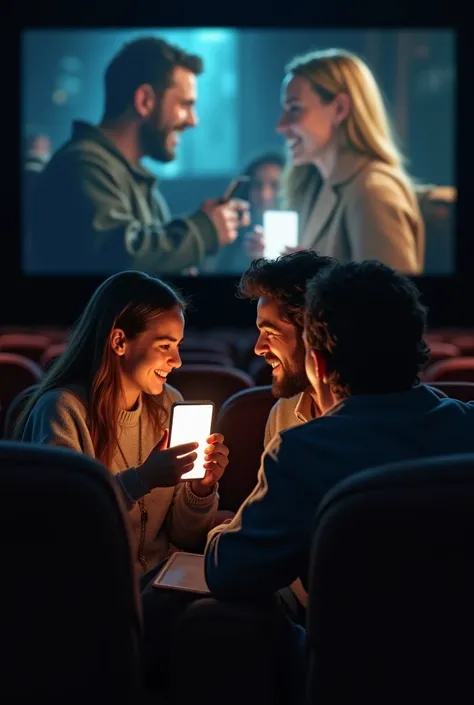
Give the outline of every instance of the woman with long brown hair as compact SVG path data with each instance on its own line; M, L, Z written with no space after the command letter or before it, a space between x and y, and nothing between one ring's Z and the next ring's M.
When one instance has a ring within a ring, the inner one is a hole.
M64 354L49 370L18 421L15 437L26 441L66 447L98 459L113 473L127 502L135 545L136 569L139 576L153 569L167 556L172 545L191 552L201 546L214 522L218 503L217 484L228 462L228 451L220 434L210 436L206 450L206 474L204 479L179 484L180 476L190 470L196 457L196 443L166 449L168 436L167 427L171 405L182 396L166 383L167 375L180 365L179 345L183 337L185 302L173 288L159 279L137 271L126 271L110 277L94 293L77 324Z

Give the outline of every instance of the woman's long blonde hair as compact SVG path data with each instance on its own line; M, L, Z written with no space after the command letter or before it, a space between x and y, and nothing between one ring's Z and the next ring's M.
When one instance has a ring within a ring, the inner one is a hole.
M370 69L359 57L347 51L336 49L312 52L295 58L286 66L286 76L301 76L306 78L324 103L329 103L340 93L346 93L352 101L348 116L340 125L340 141L341 147L383 162L398 169L403 173L404 158L397 146L380 90ZM299 210L305 192L312 179L320 178L315 166L310 164L295 166L290 164L283 177L283 204L286 208Z

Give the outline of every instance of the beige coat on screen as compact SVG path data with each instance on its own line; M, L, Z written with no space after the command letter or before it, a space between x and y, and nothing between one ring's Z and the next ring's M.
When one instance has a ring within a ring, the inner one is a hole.
M379 161L371 160L364 156L346 152L340 158L332 175L320 185L316 181L305 194L300 212L300 229L299 244L308 249L314 249L321 255L332 256L342 262L376 259L403 273L410 274L421 274L424 267L425 239L424 225L415 194L409 183L398 170Z

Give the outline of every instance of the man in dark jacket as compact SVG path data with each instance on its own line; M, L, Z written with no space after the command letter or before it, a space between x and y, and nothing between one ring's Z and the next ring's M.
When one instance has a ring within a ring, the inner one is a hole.
M178 273L184 269L198 265L205 256L232 242L240 225L249 222L247 205L241 201L221 202L219 198L205 201L197 212L187 217L171 220L166 204L157 190L155 177L140 164L145 155L161 162L173 161L181 132L197 125L195 106L197 98L196 78L203 70L202 60L158 38L141 38L124 46L109 64L105 76L105 113L99 126L78 122L74 123L71 139L55 154L41 175L35 193L29 239L31 246L27 266L30 271L49 273L88 273L103 274L131 268L157 273Z

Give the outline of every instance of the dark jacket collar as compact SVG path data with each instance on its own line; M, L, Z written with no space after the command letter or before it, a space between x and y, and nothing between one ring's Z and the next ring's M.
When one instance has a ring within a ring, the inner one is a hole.
M366 413L370 415L383 413L408 414L415 414L427 412L443 403L443 400L435 390L424 384L419 384L406 391L386 394L354 395L339 402L326 412L326 415L336 415L340 413L355 413L359 415Z
M122 162L135 177L153 183L157 183L157 178L140 164L136 165L127 160L123 154L105 135L99 127L83 121L74 121L71 138L71 142L76 142L85 140L94 142L100 146Z

